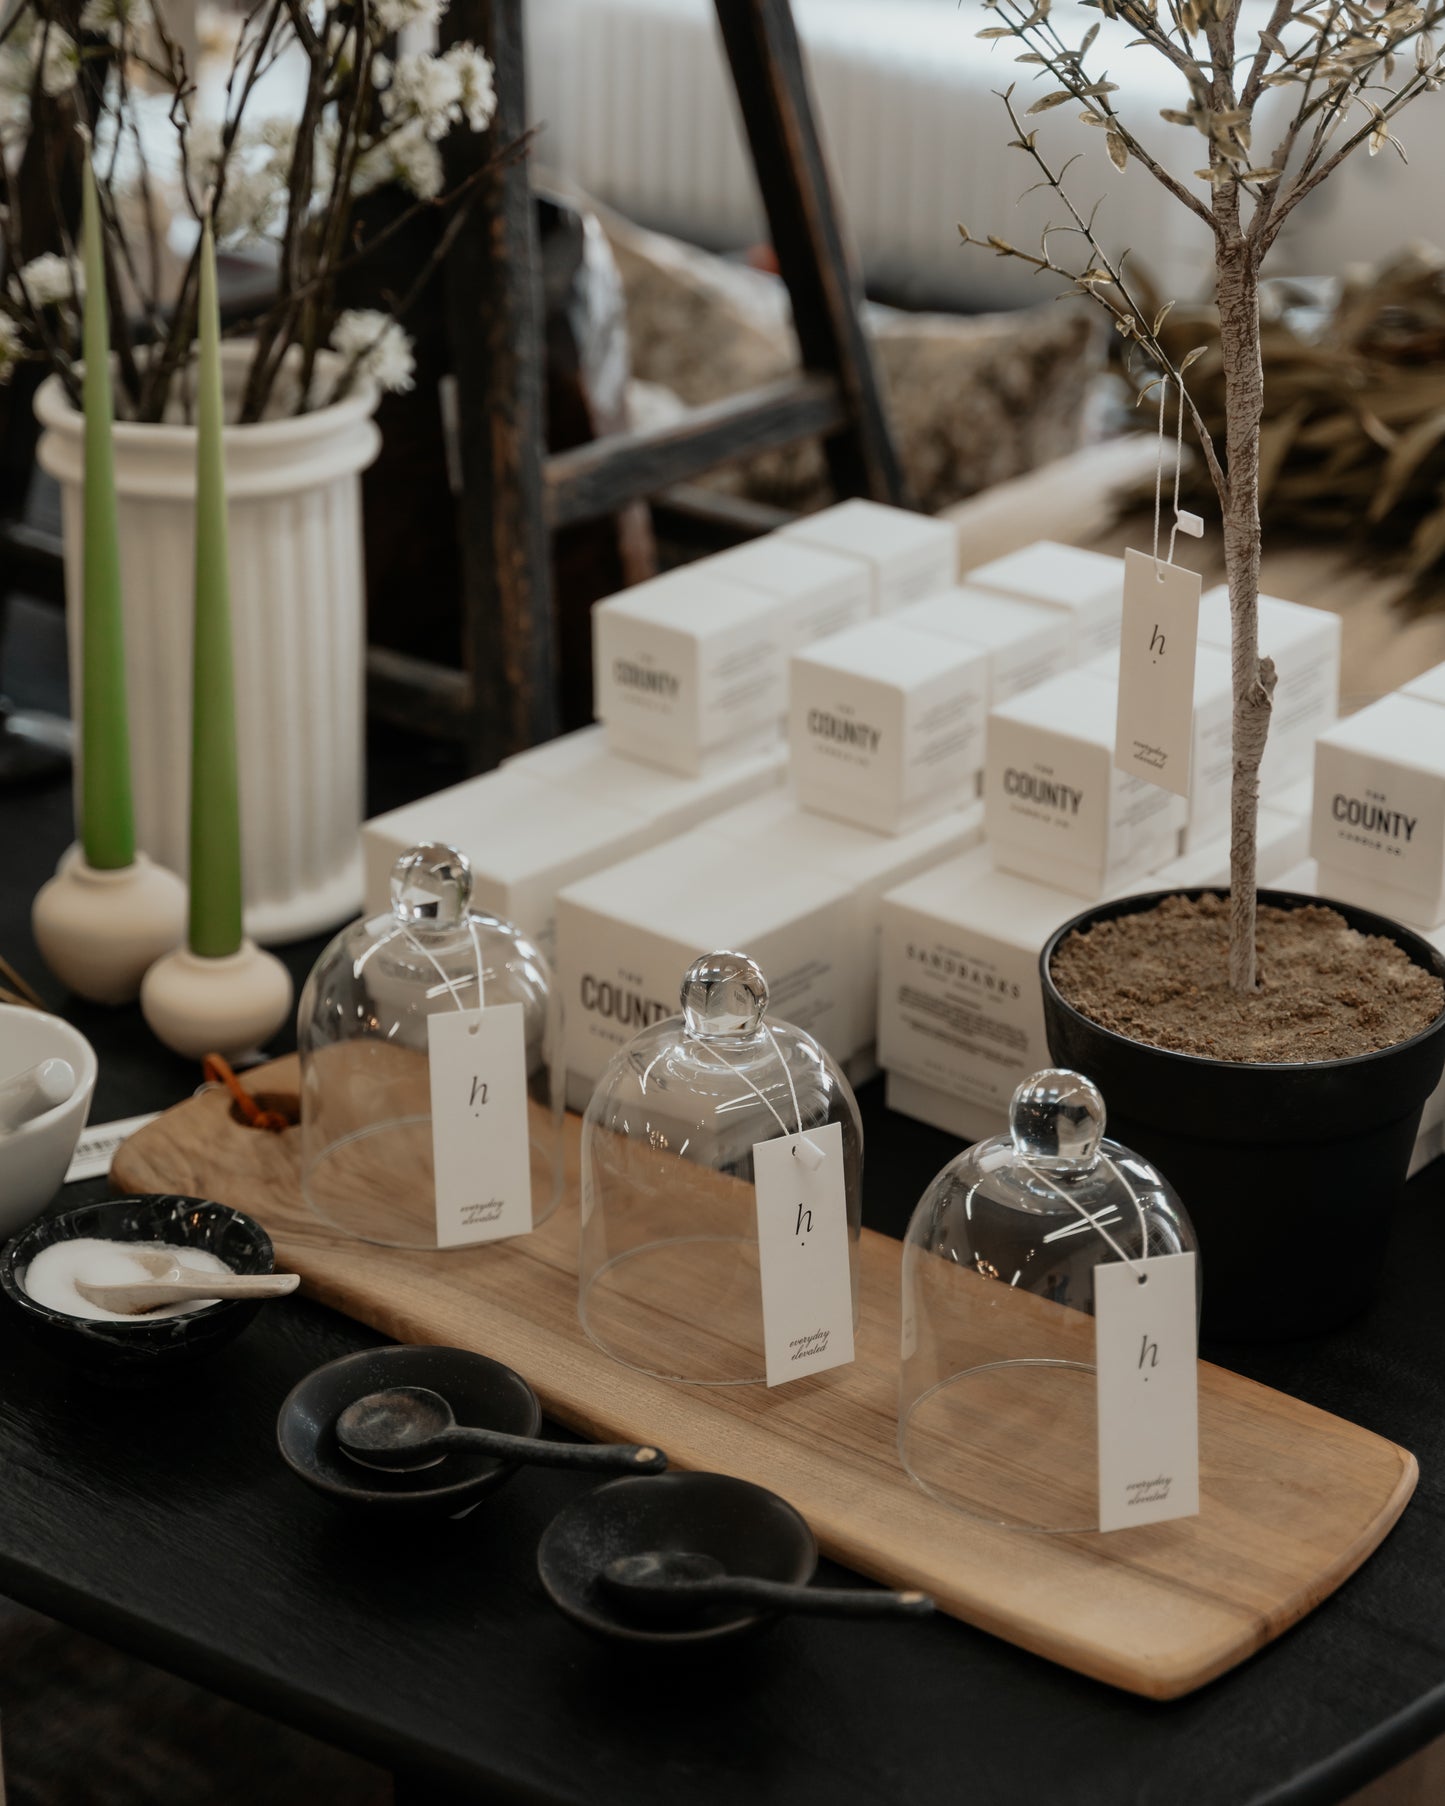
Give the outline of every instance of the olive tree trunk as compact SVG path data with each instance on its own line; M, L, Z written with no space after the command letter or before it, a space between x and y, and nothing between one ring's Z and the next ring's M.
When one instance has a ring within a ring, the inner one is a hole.
M1272 661L1260 658L1258 647L1258 594L1261 538L1258 488L1263 389L1256 266L1250 248L1238 232L1236 200L1233 220L1221 218L1216 248L1217 298L1226 404L1227 495L1223 506L1223 538L1231 617L1231 658L1233 699L1230 882L1229 979L1234 991L1256 990L1257 828L1259 768L1267 737L1276 677Z

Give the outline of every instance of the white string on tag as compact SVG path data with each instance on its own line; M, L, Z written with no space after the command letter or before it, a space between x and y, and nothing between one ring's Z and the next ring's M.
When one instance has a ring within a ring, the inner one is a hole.
M794 1156L805 1170L814 1171L827 1156L807 1135L803 1128L800 1104L791 1071L769 1024L762 1022L762 1027L782 1068L787 1082L794 1111L797 1141L794 1148ZM692 1037L698 1049L711 1055L746 1086L772 1114L784 1136L791 1134L784 1119L772 1102L751 1079L723 1056L720 1051L699 1037Z
M1181 382L1177 411L1173 495L1172 501L1173 521L1164 563L1173 564L1176 538L1181 528L1196 537L1202 534L1202 522L1194 515L1181 513L1180 502L1184 394ZM1170 379L1165 376L1160 378L1160 403L1157 439L1156 480L1153 551L1157 582L1163 583L1164 579L1160 568L1159 545L1161 529L1163 467L1165 437L1165 411Z
M1107 1228L1099 1215L1092 1214L1038 1166L1026 1159L1020 1162L1030 1174L1067 1202L1085 1223L1092 1226L1142 1284L1148 1278L1136 1260L1128 1254ZM1141 1259L1148 1259L1148 1231L1142 1205L1133 1188L1112 1160L1100 1150L1098 1157L1128 1194L1137 1211L1141 1243ZM1043 1239L1049 1241L1063 1232L1057 1231Z
M407 942L433 966L451 996L457 1011L465 1011L467 1007L455 983L429 948L415 936L409 927L402 927L402 933ZM477 995L475 1007L479 1010L485 1007L484 996L484 964L476 932L475 921L468 912L467 925L474 955Z

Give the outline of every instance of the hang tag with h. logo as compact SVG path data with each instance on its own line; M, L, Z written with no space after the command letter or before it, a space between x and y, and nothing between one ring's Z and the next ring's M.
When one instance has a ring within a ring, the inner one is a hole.
M754 1144L753 1152L767 1385L771 1386L851 1362L854 1358L852 1279L841 1124L834 1122L802 1135L789 1135Z
M1199 1508L1196 1256L1191 1252L1100 1265L1094 1272L1100 1531L1121 1529L1195 1515Z
M1201 587L1200 574L1131 549L1126 555L1116 737L1114 763L1119 769L1184 797L1190 793L1195 669Z
M437 1011L426 1017L430 1074L437 1246L454 1247L524 1234L532 1228L530 1149L525 1032L522 1004L508 1003L482 1009Z

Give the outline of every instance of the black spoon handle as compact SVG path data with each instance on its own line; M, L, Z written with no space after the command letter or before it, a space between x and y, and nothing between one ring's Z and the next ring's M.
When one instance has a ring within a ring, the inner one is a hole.
M633 1445L601 1445L552 1441L460 1426L434 1438L431 1445L439 1452L474 1450L530 1465L600 1471L650 1473L665 1471L668 1462L665 1454L654 1447Z
M814 1588L750 1577L730 1576L715 1580L675 1583L676 1595L698 1604L749 1604L788 1612L831 1617L862 1618L914 1618L930 1615L934 1609L933 1599L919 1592L831 1588Z

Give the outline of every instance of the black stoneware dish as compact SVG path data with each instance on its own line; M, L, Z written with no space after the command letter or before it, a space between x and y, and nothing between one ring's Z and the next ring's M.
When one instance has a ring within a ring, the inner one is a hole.
M390 1473L360 1465L341 1450L333 1428L340 1413L358 1398L393 1386L429 1387L447 1399L459 1424L536 1437L543 1421L540 1405L529 1384L511 1368L476 1353L447 1347L387 1345L351 1354L319 1368L301 1380L284 1401L277 1420L277 1442L282 1457L302 1480L340 1503L394 1516L454 1516L511 1479L519 1464L498 1461L465 1449L447 1454L432 1468Z
M752 1632L773 1621L778 1614L723 1606L711 1607L686 1628L666 1629L636 1623L610 1598L600 1580L601 1571L617 1557L653 1550L684 1550L713 1556L731 1573L806 1586L817 1568L818 1548L807 1522L782 1498L751 1483L718 1473L681 1472L652 1476L626 1476L580 1496L563 1509L545 1530L538 1549L538 1572L544 1587L556 1607L587 1631L637 1645L709 1645Z
M38 1219L7 1245L0 1259L0 1287L32 1337L52 1355L108 1385L137 1386L168 1378L234 1338L253 1318L264 1300L246 1299L219 1301L200 1309L161 1319L140 1317L128 1322L85 1319L54 1310L29 1297L22 1281L31 1261L44 1249L59 1242L87 1237L109 1240L163 1243L210 1252L239 1274L265 1274L275 1271L273 1246L265 1230L251 1217L220 1203L179 1195L146 1195L106 1201Z

